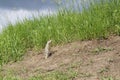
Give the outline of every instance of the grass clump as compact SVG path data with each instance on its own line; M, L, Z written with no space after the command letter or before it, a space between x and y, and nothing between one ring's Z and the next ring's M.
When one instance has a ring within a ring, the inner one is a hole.
M35 76L29 79L30 80L67 80L74 79L78 74L76 72L72 71L65 72L59 71L52 71L54 72L47 73L43 75L41 75Z
M105 77L100 80L119 80L117 79L110 77Z
M118 0L109 0L103 1L105 0L99 0L101 1L97 2L94 0L94 3L90 2L90 4L88 8L83 8L82 12L77 11L63 10L59 11L58 13L54 15L37 18L35 18L32 20L25 20L21 23L16 23L16 25L8 25L7 28L4 29L0 35L0 64L6 63L10 61L15 61L20 60L27 50L31 49L38 50L43 48L48 40L52 39L54 44L53 45L59 44L61 43L65 43L77 40L83 40L88 39L86 40L95 39L101 39L106 38L111 34L115 34L120 35L120 1Z

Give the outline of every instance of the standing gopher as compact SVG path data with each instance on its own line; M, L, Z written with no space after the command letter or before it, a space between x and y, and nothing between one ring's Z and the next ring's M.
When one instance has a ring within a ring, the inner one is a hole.
M51 48L51 44L52 40L48 40L50 41L47 41L47 43L45 47L45 59L47 59L51 53L50 48Z

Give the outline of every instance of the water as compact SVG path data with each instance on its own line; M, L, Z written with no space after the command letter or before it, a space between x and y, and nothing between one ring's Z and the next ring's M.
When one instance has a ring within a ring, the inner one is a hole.
M78 1L74 3L75 7L74 5L75 8L79 6L76 5L79 5L80 9L80 11L82 6L78 4L82 2L88 3L87 2L90 0L71 0L71 1L68 0L58 0L61 2L57 2L57 4L55 2L55 0L1 0L0 3L0 31L9 23L15 24L18 21L20 21L24 19L25 18L32 19L33 14L35 16L42 15L42 16L55 13L62 5L57 6L59 5L57 5L59 3L60 4L66 5L67 8L71 7L69 5L74 2L71 2L73 1ZM65 1L70 1L68 2Z
M8 23L10 23L15 24L16 22L24 19L25 18L29 18L31 19L33 15L37 16L40 15L46 15L54 13L56 10L56 4L53 2L49 0L1 0L0 3L0 32L4 26L5 27Z

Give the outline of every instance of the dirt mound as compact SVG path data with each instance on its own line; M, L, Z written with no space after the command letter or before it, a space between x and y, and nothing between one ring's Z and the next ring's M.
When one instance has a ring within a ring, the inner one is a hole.
M47 72L58 70L61 71L65 71L69 68L70 68L77 72L79 74L72 80L100 80L101 77L106 77L110 76L117 79L120 79L120 37L118 36L112 36L105 40L100 40L82 41L78 41L62 45L56 46L57 47L52 47L52 51L55 53L47 59L44 59L44 54L43 56L42 52L38 52L38 53L31 51L28 52L23 60L18 62L8 64L3 66L2 71L2 76L5 76L10 70L12 71L14 75L18 76L24 79L27 79L32 76L39 74L39 72L43 74Z

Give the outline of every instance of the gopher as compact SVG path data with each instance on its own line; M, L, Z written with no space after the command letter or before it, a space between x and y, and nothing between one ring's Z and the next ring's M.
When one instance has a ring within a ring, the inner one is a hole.
M48 40L50 41L47 41L47 43L45 47L45 59L46 59L50 56L51 52L50 50L51 46L51 44L52 40Z

